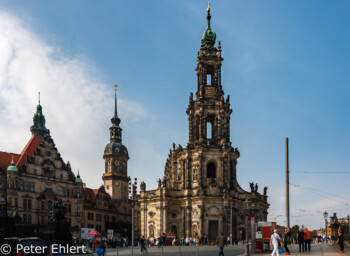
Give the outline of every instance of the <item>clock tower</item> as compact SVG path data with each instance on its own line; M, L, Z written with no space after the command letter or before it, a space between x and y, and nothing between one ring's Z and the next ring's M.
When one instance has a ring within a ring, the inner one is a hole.
M104 186L106 191L116 203L119 214L129 214L129 207L128 200L129 196L128 189L128 183L130 178L127 174L127 162L129 159L128 151L126 147L122 144L122 129L119 125L121 121L117 113L117 84L115 87L115 104L114 115L111 120L112 126L109 128L110 132L110 141L105 148L103 157L105 161L105 172L103 176Z

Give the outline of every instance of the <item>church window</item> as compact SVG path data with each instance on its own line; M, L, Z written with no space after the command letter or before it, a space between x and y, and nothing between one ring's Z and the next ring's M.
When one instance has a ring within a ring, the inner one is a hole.
M214 163L208 163L207 166L207 178L216 178L216 168Z
M52 210L52 202L50 199L48 202L48 210Z
M25 183L25 191L29 191L29 183Z
M212 123L211 122L207 122L207 139L211 139L212 137Z
M31 192L34 192L34 184L31 184Z
M212 77L211 74L207 74L207 86L211 86Z
M80 198L80 190L77 190L77 198Z

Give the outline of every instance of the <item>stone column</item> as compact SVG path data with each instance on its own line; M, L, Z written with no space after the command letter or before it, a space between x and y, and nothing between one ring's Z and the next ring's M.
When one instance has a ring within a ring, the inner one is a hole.
M187 206L186 209L186 236L188 235L192 235L191 232L191 206Z

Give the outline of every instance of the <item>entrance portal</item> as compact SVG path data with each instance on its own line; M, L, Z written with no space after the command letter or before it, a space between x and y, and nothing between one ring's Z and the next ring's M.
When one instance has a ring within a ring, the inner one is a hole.
M218 235L218 221L209 221L208 234L209 243L210 242L215 242Z

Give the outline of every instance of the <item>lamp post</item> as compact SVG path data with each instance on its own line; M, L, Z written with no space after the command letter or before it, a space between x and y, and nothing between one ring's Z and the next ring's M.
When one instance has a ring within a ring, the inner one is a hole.
M327 225L328 213L325 211L323 214L323 216L325 220L325 240L327 244Z
M133 248L135 244L135 238L134 221L134 217L135 199L135 195L137 191L137 178L135 178L133 184L130 179L129 184L129 193L131 193L132 212L132 244L132 256L133 254Z
M233 212L233 203L234 202L230 201L230 244L233 245L232 236L233 228L232 226L233 222L232 224Z
M251 203L247 198L245 201L245 209L247 210L247 214L246 231L246 239L245 250L245 254L246 256L250 256L249 250L248 237L248 227L249 215L251 208Z

